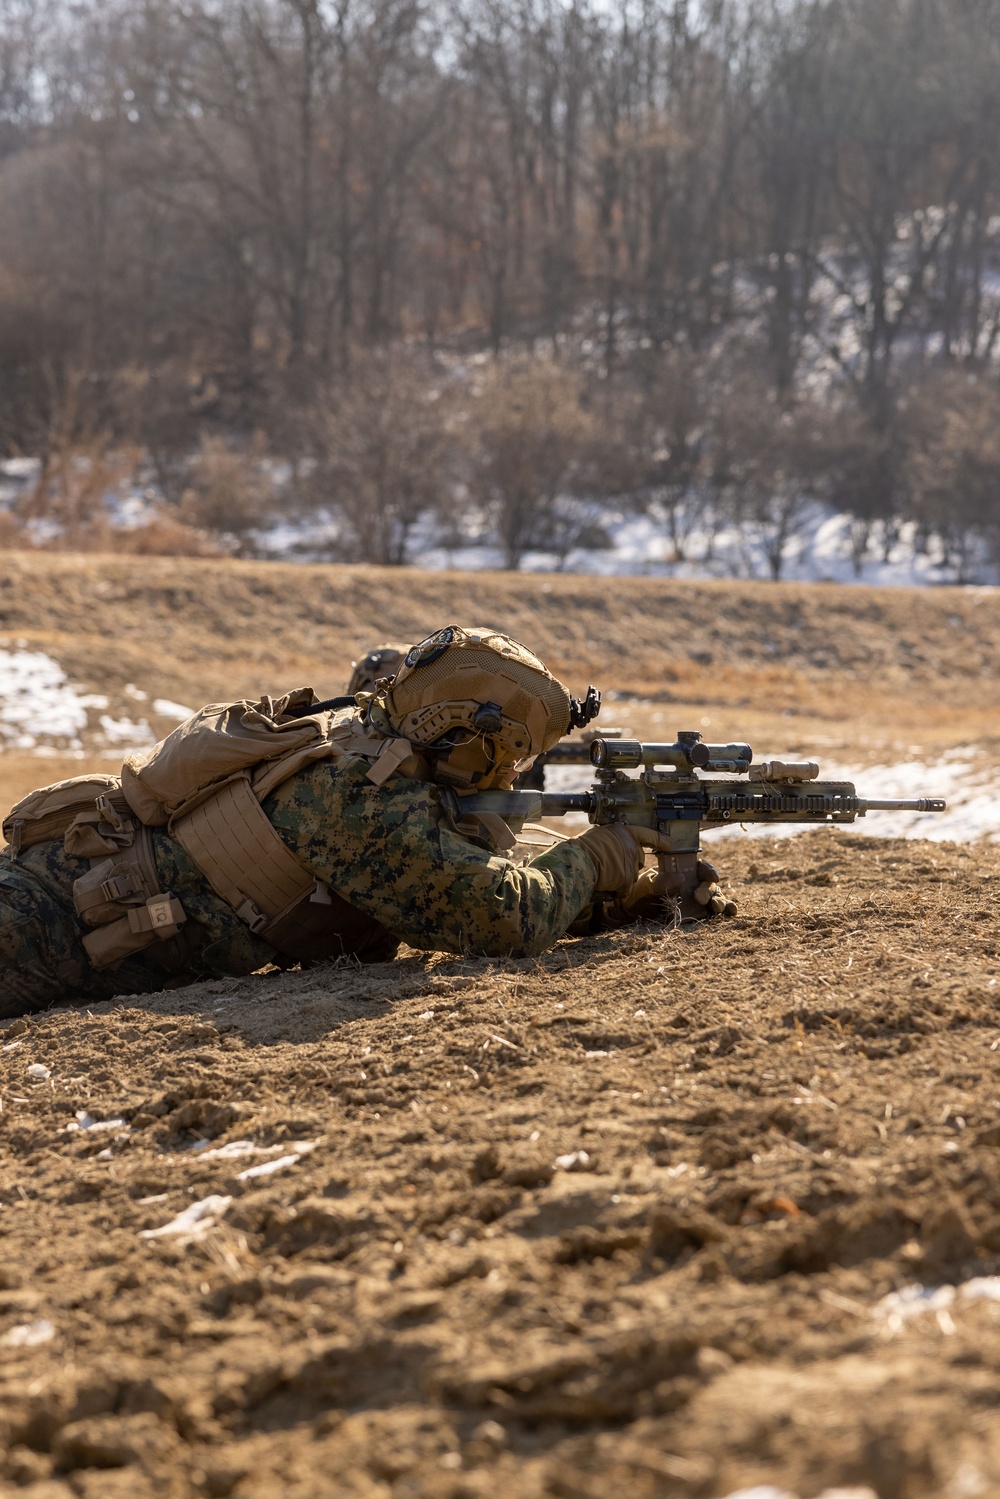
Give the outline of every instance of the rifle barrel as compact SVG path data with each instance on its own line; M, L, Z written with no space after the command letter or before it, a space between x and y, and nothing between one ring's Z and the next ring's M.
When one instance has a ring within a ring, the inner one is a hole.
M939 798L895 799L860 798L861 805L858 810L864 813L871 810L933 812L942 812L946 810L946 800Z

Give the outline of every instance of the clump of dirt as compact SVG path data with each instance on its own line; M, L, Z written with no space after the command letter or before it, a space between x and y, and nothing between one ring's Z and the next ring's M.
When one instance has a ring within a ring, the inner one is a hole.
M10 1022L1 1030L0 1403L3 1491L40 1498L299 1499L606 1499L708 1499L767 1482L809 1499L836 1485L867 1485L882 1499L926 1499L1000 1491L1000 1300L1000 1024L995 899L1000 851L879 841L822 830L787 843L726 844L721 860L741 902L738 918L668 933L650 926L562 944L538 961L501 963L409 953L392 965L265 974Z

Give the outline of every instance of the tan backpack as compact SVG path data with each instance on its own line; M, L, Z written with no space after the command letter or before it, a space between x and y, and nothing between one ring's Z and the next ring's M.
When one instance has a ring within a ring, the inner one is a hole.
M121 780L118 776L95 774L70 779L33 791L16 804L2 821L2 831L12 859L16 859L22 850L40 842L63 836L78 815L94 808L101 795L120 792Z
M202 800L236 778L252 779L258 801L294 772L314 760L338 754L344 735L333 735L335 713L329 710L312 715L301 711L319 701L311 688L302 688L277 699L265 697L255 704L246 700L206 706L149 749L129 756L122 767L122 790L134 814L148 826L164 826L184 816ZM286 717L290 710L297 710L299 716Z
M312 688L302 688L279 698L208 705L148 750L127 757L120 777L84 777L36 792L14 807L2 826L13 856L30 844L63 834L67 852L91 860L91 870L74 883L74 905L84 924L98 928L82 939L94 966L107 967L155 943L173 943L187 918L178 899L158 888L150 828L167 826L217 893L252 930L295 961L340 956L345 928L367 921L309 873L269 823L259 803L285 779L316 759L359 753L374 759L370 777L379 784L399 765L401 741L370 736L362 727L356 708L307 712L318 700Z

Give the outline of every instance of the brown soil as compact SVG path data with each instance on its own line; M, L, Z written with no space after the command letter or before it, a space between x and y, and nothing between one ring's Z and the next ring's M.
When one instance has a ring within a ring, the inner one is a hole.
M904 1320L878 1304L893 1291L1000 1275L1000 964L995 923L1000 847L972 850L819 831L788 842L725 843L718 855L741 906L737 920L669 933L652 927L562 944L537 963L488 963L410 954L391 966L271 973L9 1023L0 1032L0 1418L6 1437L0 1493L47 1499L640 1499L714 1499L758 1482L810 1499L836 1485L866 1485L880 1499L975 1499L1000 1493L1000 1302L957 1296ZM30 556L0 562L0 644L30 638L101 692L128 682L187 703L306 680L335 692L352 654L386 636L418 634L447 618L487 618L528 640L572 680L618 686L609 716L648 736L699 725L712 737L750 737L762 753L790 749L864 757L993 738L1000 646L993 594L375 573L369 570ZM232 1199L191 1238L141 1237L211 1196ZM0 770L38 783L63 770L54 760L7 757ZM82 1111L115 1127L72 1129ZM207 1155L242 1140L258 1154ZM289 1156L273 1175L238 1177Z
M650 928L563 944L539 962L494 964L411 955L391 966L267 975L10 1023L3 1034L3 1262L0 1298L0 1405L9 1443L4 1491L48 1499L168 1496L588 1499L715 1495L767 1480L809 1497L834 1484L868 1484L881 1499L1000 1493L1000 1305L960 1300L895 1328L873 1309L894 1288L1000 1274L1000 1107L995 910L1000 854L815 832L793 842L727 849L742 908L737 920L671 934ZM189 1148L200 1139L315 1148L273 1175L238 1181L238 1172L281 1155L205 1158ZM191 1243L140 1237L213 1193L233 1199L223 1219ZM120 1128L66 1131L80 1110ZM17 1343L44 1321L54 1335L36 1348Z

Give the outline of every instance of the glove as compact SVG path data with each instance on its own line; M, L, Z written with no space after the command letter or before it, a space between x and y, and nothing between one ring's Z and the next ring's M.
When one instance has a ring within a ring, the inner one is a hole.
M705 915L723 915L730 918L738 913L736 903L725 896L719 883L719 872L709 861L699 859L697 866L697 875L700 882L693 892L693 900L703 908Z
M722 893L717 869L706 860L699 859L695 868L699 883L693 893L694 908L687 899L680 903L676 892L670 889L667 879L659 869L644 870L626 893L618 898L608 910L609 922L615 925L624 925L640 920L669 921L681 916L691 919L719 915L730 917L737 914L737 905Z
M643 865L646 849L666 849L669 842L664 836L646 828L616 823L591 828L573 841L583 848L594 865L597 873L596 892L625 893L635 884Z

